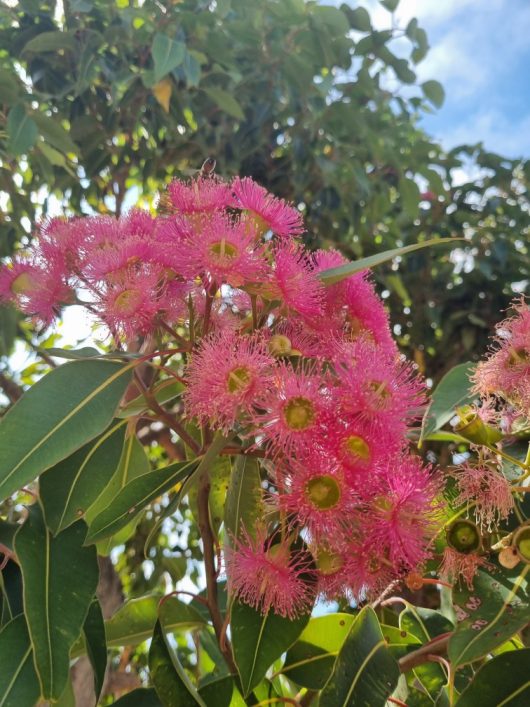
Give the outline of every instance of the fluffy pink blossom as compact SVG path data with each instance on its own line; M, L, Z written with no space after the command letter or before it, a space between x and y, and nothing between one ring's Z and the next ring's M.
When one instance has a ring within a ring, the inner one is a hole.
M226 559L229 593L241 601L266 614L271 610L279 615L293 620L299 616L310 612L315 598L315 581L307 582L311 578L309 554L293 550L286 541L273 544L272 540L265 537L263 530L258 530L255 539L245 532L242 541L236 543L235 549L226 552Z
M379 469L372 483L365 488L371 497L364 502L366 511L363 524L363 529L368 546L372 546L374 552L383 552L390 562L398 571L413 570L427 558L428 554L426 547L429 536L435 527L435 522L439 507L436 498L439 488L431 469L422 465L418 457L403 454L387 460L383 468Z
M288 364L280 363L276 368L268 386L263 388L256 402L256 409L251 418L255 427L254 433L262 438L273 456L282 454L290 458L303 454L308 447L312 447L322 430L330 410L330 394L326 376L321 367L314 364L300 365L296 371Z
M439 574L440 578L448 582L459 582L463 580L469 590L473 590L473 581L477 572L480 567L492 567L485 558L473 552L467 554L459 552L448 545L444 550L442 563L439 569Z
M198 178L186 181L175 179L169 184L164 202L171 209L188 216L194 216L200 214L210 214L215 211L224 209L231 204L232 199L230 185L214 177Z
M214 213L199 229L193 230L176 245L174 255L175 270L186 277L207 276L218 285L225 283L238 287L246 283L258 281L264 277L267 267L262 247L256 243L255 233L246 224L219 213Z
M257 398L269 384L271 368L275 362L268 352L264 340L257 335L241 335L229 329L203 339L186 370L187 388L184 397L187 414L203 422L208 422L214 427L227 430L244 414L250 413Z
M287 241L276 245L273 250L274 258L273 270L269 281L266 286L269 292L269 299L279 299L288 310L293 310L306 319L318 317L323 311L322 306L324 288L317 275L311 268L306 253L302 247L293 242Z
M259 230L263 233L269 230L281 237L298 235L304 231L302 217L298 210L288 204L283 200L273 196L249 177L243 178L238 177L231 183L234 197L233 206L250 213Z
M503 475L501 471L490 463L484 463L477 465L465 464L451 475L456 479L458 494L454 501L455 506L465 505L472 506L476 521L482 530L491 531L497 523L507 518L514 506L514 502L509 483Z

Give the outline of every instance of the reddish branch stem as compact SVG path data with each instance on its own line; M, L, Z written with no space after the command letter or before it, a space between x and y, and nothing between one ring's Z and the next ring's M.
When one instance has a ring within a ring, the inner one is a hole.
M402 657L398 662L401 673L407 672L417 666L433 659L433 657L446 652L449 641L452 635L452 631L440 635L423 645L418 649Z

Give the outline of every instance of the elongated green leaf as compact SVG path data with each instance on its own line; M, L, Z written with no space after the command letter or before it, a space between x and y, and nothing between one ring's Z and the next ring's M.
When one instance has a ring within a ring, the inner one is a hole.
M163 405L174 400L180 396L184 389L184 385L177 381L169 380L160 385L153 392L155 398L158 403ZM138 415L147 410L148 406L145 396L141 395L128 402L120 411L118 417L124 418Z
M444 426L455 414L455 407L469 404L476 396L469 393L470 385L470 377L476 368L475 364L469 362L460 364L452 368L441 380L431 396L431 401L423 420L420 442Z
M87 521L90 525L95 517L109 507L119 493L133 480L151 472L150 463L143 446L137 438L135 432L129 429L124 439L118 464L114 467L114 472L96 499L90 506L86 514Z
M338 267L327 269L318 274L324 284L329 285L334 284L356 273L376 266L407 254L416 250L458 240L453 238L442 238L422 242L411 245L393 249L357 260Z
M209 87L204 89L205 93L225 112L238 120L244 120L245 115L241 106L237 100L228 92L218 87Z
M198 707L196 706L206 707L205 703L196 690L168 644L160 623L157 620L149 652L149 663L150 677L158 696L164 707Z
M14 536L19 527L19 525L15 523L8 522L0 519L0 545L6 546L9 550L13 550L13 544Z
M39 684L33 661L31 644L24 615L19 615L0 630L0 706L5 707L22 707L26 705L34 705L38 700L40 691Z
M161 596L148 595L126 602L110 619L105 622L106 636L108 647L120 647L130 645L137 645L151 637L155 624L158 619ZM193 607L180 601L174 597L170 597L163 602L160 612L166 633L174 633L204 626L208 623L206 618L201 616ZM81 655L86 651L83 640L78 640L74 646L71 653L72 659Z
M456 707L487 707L492 706L527 707L530 703L530 648L507 652L489 661L482 666L467 689L463 691L456 703Z
M38 133L38 128L34 121L26 112L23 104L16 104L9 112L7 123L7 131L8 139L7 146L9 151L16 156L27 152L35 143Z
M134 690L112 703L118 707L162 707L162 704L159 699L154 688L139 688Z
M315 690L319 690L323 688L332 672L338 654L347 637L355 618L353 614L338 613L312 618L297 640L287 653L282 673L299 685Z
M1 621L2 625L19 615L23 613L22 576L19 565L10 559L0 573L0 595L2 598L2 604Z
M232 604L231 613L231 631L233 643L234 657L241 679L244 695L248 695L252 690L263 678L271 664L289 648L297 639L309 620L309 615L302 616L294 620L281 617L271 610L264 615L247 605L236 601Z
M178 462L162 469L150 472L134 479L123 488L109 506L91 521L86 539L86 543L94 543L112 535L125 526L133 516L140 512L152 501L176 484L189 476L196 466L196 461L190 462Z
M38 474L65 458L102 432L109 424L128 383L132 364L96 360L98 361L74 361L58 367L45 376L23 395L0 421L0 456L2 463L0 474L0 498L5 498L30 481Z
M244 707L246 704L238 692L234 682L234 679L230 674L204 684L200 687L198 691L205 704L209 707ZM236 693L234 700L234 692Z
M261 502L261 484L259 464L255 458L239 455L234 462L226 499L224 514L224 522L228 540L241 537L243 528L252 536L254 532L255 522L259 513Z
M164 34L160 33L156 33L153 40L151 51L154 63L154 83L158 82L165 76L182 63L184 59L186 46L183 42L176 41Z
M456 666L474 661L484 656L503 643L530 621L530 590L527 578L530 569L530 565L522 565L509 572L498 570L493 577L482 571L477 572L472 590L462 587L453 590L453 600L456 606L457 616L459 620L456 629L449 642L448 653L451 662Z
M47 524L54 534L61 531L83 516L109 482L119 463L125 435L125 423L122 422L110 428L105 433L47 471L40 477L39 486Z
M69 672L69 652L80 633L96 588L99 574L95 549L82 547L87 526L81 520L53 538L45 526L42 511L39 505L35 504L29 509L28 518L15 536L15 549L21 566L24 584L24 600L25 612L43 699L58 700L66 686Z
M83 627L83 631L87 652L94 674L94 686L96 697L97 702L103 686L107 662L107 651L105 625L101 608L98 600L94 599L90 605Z
M376 614L369 606L362 610L353 623L335 664L335 668L320 697L320 707L357 707L361 705L369 705L373 707L383 707L396 686L399 678L399 667L386 645Z
M64 153L77 153L78 149L76 145L68 133L58 120L48 116L43 113L35 110L31 115L38 128L41 135L54 147Z
M17 101L21 91L22 87L15 73L5 69L0 69L0 90L3 100L6 104L10 105Z
M73 51L76 47L76 41L73 35L64 31L51 31L40 33L27 42L23 49L23 52L33 52L38 53L43 52L56 51L61 49Z

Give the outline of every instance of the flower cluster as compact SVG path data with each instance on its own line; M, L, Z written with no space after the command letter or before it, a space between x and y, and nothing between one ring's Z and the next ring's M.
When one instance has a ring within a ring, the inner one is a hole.
M423 383L397 350L385 310L366 271L353 273L328 286L322 273L347 263L338 251L307 252L299 238L304 230L300 212L248 178L226 182L211 176L172 183L163 199L163 214L155 217L137 209L120 218L98 217L51 221L43 227L30 255L19 257L0 271L0 297L48 325L64 305L83 302L122 347L149 336L156 348L177 335L186 357L183 421L203 426L206 440L215 432L239 437L242 452L263 458L263 513L252 528L236 528L236 537L227 538L226 565L230 591L243 602L290 617L309 611L316 594L328 599L370 596L421 568L429 556L429 540L438 509L439 486L432 471L408 450L407 432L421 417L425 402Z

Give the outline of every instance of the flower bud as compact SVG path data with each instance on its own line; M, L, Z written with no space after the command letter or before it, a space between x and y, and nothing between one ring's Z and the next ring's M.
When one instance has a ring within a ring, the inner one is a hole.
M510 547L506 547L501 550L498 556L499 564L503 567L509 569L513 569L520 562L520 558L516 548L511 546Z
M477 527L474 523L468 520L458 520L447 528L446 535L449 546L461 553L468 554L478 551L481 546L481 537Z
M502 439L502 434L496 429L490 425L486 425L472 406L466 406L461 408L457 408L457 413L459 417L459 421L453 430L466 439L476 444L492 445Z

